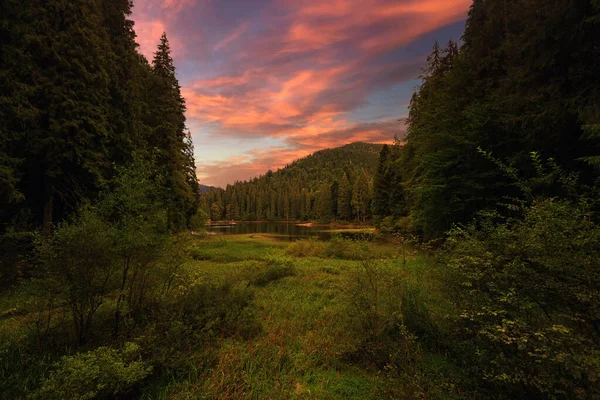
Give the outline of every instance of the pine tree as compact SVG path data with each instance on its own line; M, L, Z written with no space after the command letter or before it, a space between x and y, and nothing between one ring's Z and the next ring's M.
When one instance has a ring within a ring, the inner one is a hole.
M323 222L330 222L332 218L331 210L332 208L331 187L327 184L323 184L320 189L317 195L317 202L315 212L316 219Z
M351 205L352 197L352 187L348 179L347 174L344 173L340 182L339 190L338 203L338 214L341 219L347 221L352 218L352 203Z
M352 195L351 204L357 220L365 222L368 216L367 213L370 207L370 186L369 179L367 175L364 171L360 171L353 187L352 191Z
M48 234L54 221L63 217L84 199L93 197L100 188L104 187L109 169L107 146L110 129L109 118L110 99L107 54L111 54L109 39L103 27L100 7L96 1L76 0L30 1L26 8L28 21L36 21L28 35L29 67L30 76L24 77L25 81L34 80L35 86L28 101L38 114L29 127L22 146L27 161L23 168L23 181L28 183L24 194L35 215L43 221L44 231Z
M372 210L376 222L382 218L390 214L390 190L393 183L388 180L388 172L390 152L388 145L384 145L381 151L378 165L374 180L374 186Z
M149 125L152 129L148 142L157 155L158 164L164 166L166 179L166 188L165 195L168 200L170 225L175 228L180 228L186 225L197 206L197 182L193 160L193 149L190 136L186 131L185 120L185 101L182 97L180 88L176 75L170 47L166 34L163 33L152 63L151 89L146 100L150 111Z

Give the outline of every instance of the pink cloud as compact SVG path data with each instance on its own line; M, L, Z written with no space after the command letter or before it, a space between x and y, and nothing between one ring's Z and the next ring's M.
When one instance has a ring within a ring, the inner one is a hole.
M366 103L372 93L414 79L419 73L424 59L404 57L401 61L387 55L424 35L465 18L473 0L264 0L263 7L253 7L260 2L236 0L229 4L222 0L138 0L135 12L136 30L142 53L151 59L163 30L167 32L176 59L184 59L186 71L198 71L201 77L188 76L181 91L187 103L187 115L195 127L206 124L215 135L243 138L273 137L284 143L285 147L259 150L216 163L198 163L198 173L204 183L221 185L239 179L245 179L282 166L313 151L357 141L380 142L391 140L395 133L402 134L404 128L398 121L404 112L406 98L398 102L398 115L384 114L385 123L364 123L351 114ZM191 65L201 57L202 63ZM224 8L232 6L240 7L234 10Z
M248 27L248 25L244 23L237 28L228 36L216 44L214 48L215 50L219 50L224 48L234 42L242 36L246 31Z
M155 52L161 36L167 29L165 23L159 20L138 20L135 25L135 28L137 36L137 41L140 46L139 50L148 60L152 60L154 53Z

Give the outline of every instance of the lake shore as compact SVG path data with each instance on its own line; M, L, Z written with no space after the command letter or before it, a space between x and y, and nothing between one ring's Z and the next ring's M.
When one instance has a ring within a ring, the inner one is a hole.
M316 227L324 227L349 229L374 228L373 224L369 222L355 222L337 221L326 223L317 221L295 220L217 220L215 221L210 221L207 225L231 225L245 223L253 224L264 223L280 223L291 224L299 226Z

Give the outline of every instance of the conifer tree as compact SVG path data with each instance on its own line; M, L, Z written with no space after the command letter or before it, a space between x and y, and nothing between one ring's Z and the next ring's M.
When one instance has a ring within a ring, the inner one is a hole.
M82 199L91 197L104 186L109 164L107 146L110 129L109 124L109 106L110 102L108 66L106 55L111 53L108 36L102 25L101 10L97 1L77 0L31 1L27 6L27 18L36 23L29 36L30 70L36 85L28 100L38 114L30 127L21 147L26 150L23 181L28 183L25 195L35 215L43 221L44 231L48 234L52 224L78 205Z
M390 214L390 188L392 184L388 179L388 167L390 152L388 145L384 145L381 151L377 169L374 179L373 199L372 210L374 217L376 221Z
M197 207L197 198L198 190L190 135L186 132L185 119L185 101L182 97L179 83L176 77L175 69L167 36L163 33L152 63L151 89L152 98L146 99L151 115L149 123L151 130L148 142L157 155L159 165L163 166L166 179L166 190L165 194L168 199L170 225L176 229L185 226Z
M364 171L360 171L353 187L352 192L351 204L354 212L356 216L357 220L365 222L368 216L367 213L370 207L370 184L369 179L367 175Z
M338 203L338 214L341 219L347 221L352 218L352 203L351 205L352 197L352 187L348 179L347 174L344 173L340 182L339 190Z

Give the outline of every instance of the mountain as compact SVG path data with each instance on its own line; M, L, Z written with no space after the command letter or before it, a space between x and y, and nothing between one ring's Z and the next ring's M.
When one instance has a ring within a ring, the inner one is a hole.
M368 217L372 183L372 178L375 173L382 145L357 142L337 148L322 150L300 159L275 172L269 171L264 175L251 180L228 185L225 190L214 190L203 194L201 198L201 206L213 220L223 219L246 220L319 220L326 221L338 219L346 220L359 219L363 220Z

